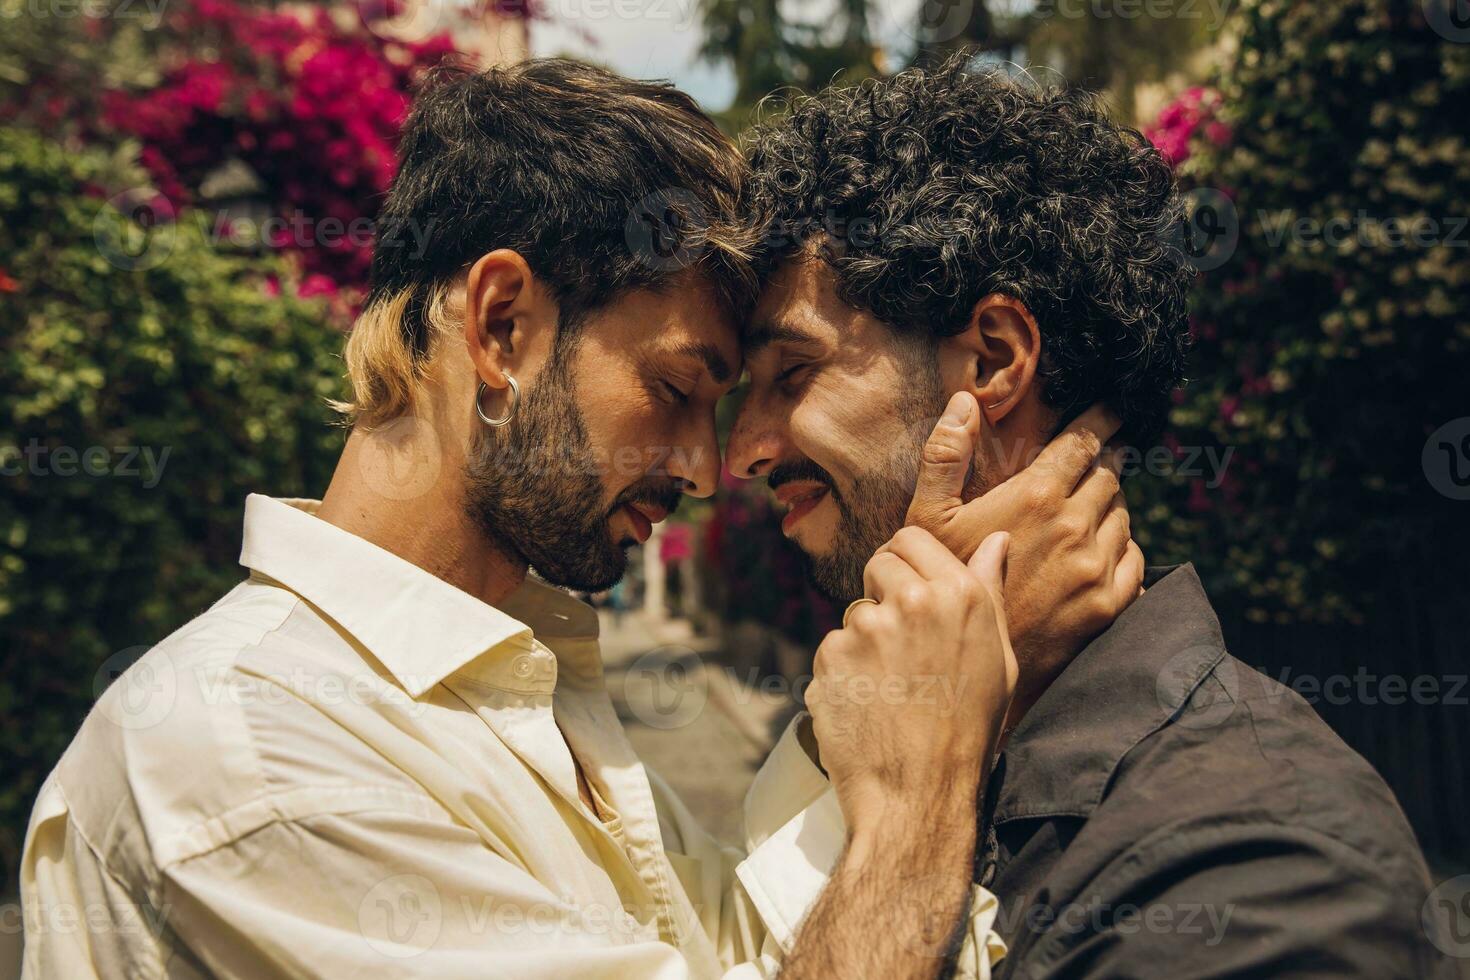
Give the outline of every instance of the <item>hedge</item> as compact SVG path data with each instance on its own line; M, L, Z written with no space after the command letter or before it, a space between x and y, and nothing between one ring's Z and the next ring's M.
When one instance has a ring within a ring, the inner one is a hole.
M284 495L320 494L343 441L324 400L341 393L340 333L327 323L322 304L283 296L275 286L289 271L277 261L231 254L209 242L209 223L186 211L146 232L135 220L167 211L127 159L58 145L24 129L0 128L0 481L0 637L0 737L4 744L4 778L0 780L0 859L12 869L35 792L93 702L121 666L204 608L244 576L237 563L243 499L252 490Z

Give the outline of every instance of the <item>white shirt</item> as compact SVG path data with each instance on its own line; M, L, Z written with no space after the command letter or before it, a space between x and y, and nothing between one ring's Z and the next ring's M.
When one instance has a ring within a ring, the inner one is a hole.
M841 851L845 830L829 785L788 731L758 774L745 803L746 849L723 848L701 830L674 794L633 756L604 685L594 611L559 591L530 580L496 609L404 560L313 516L315 501L247 500L242 557L251 577L143 657L106 690L39 794L27 835L20 879L26 926L25 975L40 978L222 976L609 978L759 977L772 975ZM989 933L996 903L977 888L966 972L984 977L999 948ZM572 752L581 765L601 815L580 802Z

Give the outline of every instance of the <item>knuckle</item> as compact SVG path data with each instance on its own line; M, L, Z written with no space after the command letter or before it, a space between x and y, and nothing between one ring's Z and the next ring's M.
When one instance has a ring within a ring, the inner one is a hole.
M869 604L864 604L852 612L848 620L848 625L845 631L854 639L864 644L871 644L878 624L878 617L875 608ZM830 655L829 663L833 662Z
M1099 435L1090 429L1083 428L1078 431L1078 437L1076 441L1076 451L1080 459L1090 459L1098 456L1102 448L1102 441Z
M822 719L826 713L826 704L824 687L819 679L814 679L806 688L803 699L806 710L810 712L814 719Z
M929 439L924 443L921 453L921 459L924 464L935 466L951 466L961 464L964 460L964 453L960 448L946 439L935 437Z
M926 529L936 529L942 527L944 523L941 511L933 507L925 505L916 499L910 506L905 517L905 526L914 526Z
M927 531L912 525L901 528L892 538L894 545L911 546L922 543L925 538L929 536Z
M1022 490L1023 502L1028 509L1035 510L1042 510L1050 507L1054 498L1051 489L1043 482L1032 481Z
M1086 519L1079 515L1073 513L1062 515L1057 522L1058 529L1065 538L1072 541L1076 541L1089 538L1091 530L1091 525Z
M849 629L839 629L829 634L817 648L812 660L812 671L815 678L829 673L842 661L841 651L838 647L840 642L848 640Z
M890 551L879 549L869 560L866 567L870 571L874 571L880 568L884 563L890 563L895 560L900 560L899 556Z
M1113 598L1104 591L1099 591L1090 604L1091 626L1098 627L1108 624L1115 618L1119 611Z
M907 615L920 614L929 612L931 600L929 589L922 585L912 584L904 587L895 595L895 601L899 611Z
M1088 555L1078 561L1078 570L1084 581L1091 583L1101 582L1106 576L1110 565L1098 555Z

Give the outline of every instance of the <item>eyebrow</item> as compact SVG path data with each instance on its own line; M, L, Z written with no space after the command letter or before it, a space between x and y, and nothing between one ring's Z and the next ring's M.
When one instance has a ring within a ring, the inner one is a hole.
M774 321L759 321L747 331L744 340L746 354L753 354L774 343L809 343L815 339L811 334L791 326Z
M702 361L715 381L722 384L730 380L734 372L722 352L713 343L689 341L679 344L674 350L675 354L696 358Z

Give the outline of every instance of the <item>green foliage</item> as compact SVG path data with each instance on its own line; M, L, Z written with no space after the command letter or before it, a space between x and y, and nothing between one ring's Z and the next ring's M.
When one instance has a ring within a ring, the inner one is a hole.
M707 61L727 64L735 75L737 90L731 107L715 116L730 131L737 131L749 123L757 103L767 96L788 88L814 92L830 83L851 84L878 73L879 55L870 37L870 0L836 0L829 16L819 22L805 21L789 16L795 6L778 0L700 0L699 13L705 38L699 54Z
M1466 582L1467 504L1437 491L1421 456L1432 431L1470 413L1470 228L1470 162L1465 107L1470 104L1470 44L1450 43L1425 24L1421 3L1401 0L1342 0L1328 5L1249 0L1239 12L1240 44L1219 82L1230 139L1222 147L1200 134L1183 172L1189 182L1227 193L1239 218L1240 243L1225 265L1202 274L1192 306L1198 339L1193 382L1172 418L1181 445L1234 452L1225 482L1213 489L1200 477L1135 487L1135 522L1150 559L1195 558L1215 594L1257 621L1359 621L1381 601L1412 599L1415 591L1462 596Z
M33 0L0 0L0 105L0 122L20 118L45 120L51 133L73 134L96 127L102 113L104 92L125 87L149 88L160 83L164 62L156 56L165 36L159 28L166 5L157 0L87 0L74 5L38 3Z
M36 789L113 671L120 651L152 644L199 612L244 576L237 563L243 499L251 490L283 495L318 494L324 489L342 439L323 400L341 394L340 336L316 304L269 294L280 265L217 251L207 239L208 226L187 213L146 235L106 200L118 188L145 184L131 165L95 151L74 152L27 131L0 127L0 476L5 491L0 498L0 736L5 746L5 773L0 782L0 860L12 863ZM113 197L127 207L139 197Z
M1044 0L1020 20L996 19L1003 33L1019 39L1027 51L1030 64L1058 68L1069 82L1089 89L1109 92L1123 117L1132 118L1134 89L1141 84L1160 82L1177 72L1188 73L1197 54L1215 39L1221 25L1211 3L1180 1L1161 4L1161 15L1148 14L1149 6L1139 5L1137 14L1129 16L1127 3L1081 3L1074 0Z

